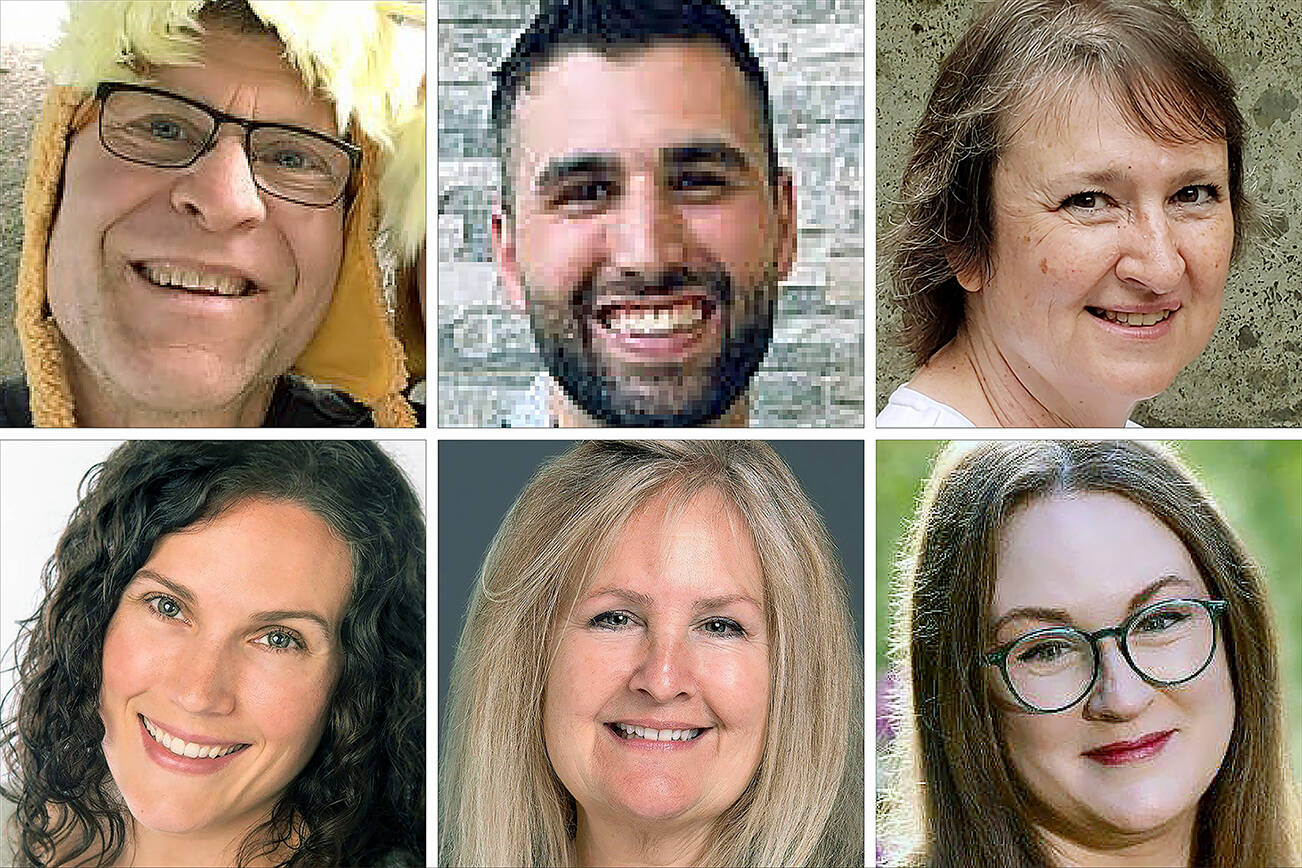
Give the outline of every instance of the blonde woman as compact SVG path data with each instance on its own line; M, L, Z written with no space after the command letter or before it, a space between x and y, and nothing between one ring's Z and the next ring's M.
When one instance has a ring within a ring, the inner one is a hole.
M640 442L588 441L542 466L507 514L485 558L468 610L453 669L440 770L440 863L460 865L682 864L687 865L862 865L861 665L841 576L826 529L796 479L770 446L746 441Z

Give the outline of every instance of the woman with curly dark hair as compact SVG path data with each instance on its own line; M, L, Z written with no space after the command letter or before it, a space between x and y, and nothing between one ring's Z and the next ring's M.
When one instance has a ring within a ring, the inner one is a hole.
M0 793L13 804L14 860L23 865L424 865L424 527L421 508L406 478L377 445L364 441L146 441L125 443L86 477L80 501L43 574L45 598L36 614L24 621L16 648L17 684L5 699L0 747L7 772Z

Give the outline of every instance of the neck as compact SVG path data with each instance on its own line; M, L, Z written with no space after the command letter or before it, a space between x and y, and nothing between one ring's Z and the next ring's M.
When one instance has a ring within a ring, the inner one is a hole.
M989 334L982 328L965 323L953 340L934 355L915 376L911 384L920 391L955 408L979 427L1124 427L1135 402L1105 391L1072 393L1056 388L1026 366L1016 364L1001 352Z
M594 817L579 809L576 837L577 864L582 868L589 866L696 866L704 856L711 831L711 827L698 825L666 830L658 824L654 830L645 824L629 823L626 819L602 818Z
M75 352L65 346L65 357L71 361L68 366L76 410L77 423L81 427L209 427L214 428L259 427L265 418L274 390L274 381L256 383L226 404L183 411L162 409L139 401L121 391L111 382L99 377L82 363Z
M1052 864L1077 868L1104 868L1168 868L1193 865L1193 823L1191 817L1185 817L1155 833L1141 837L1127 836L1085 843L1064 833L1051 831L1042 827L1038 829Z
M229 866L235 864L239 849L252 824L245 824L232 831L231 827L215 830L206 830L185 834L171 834L153 831L129 819L128 843L118 864L135 868L146 866L196 866ZM277 864L290 854L278 851L270 856L260 856L247 865L254 866L268 866Z
M550 379L549 410L554 427L567 428L592 428L603 427L602 423L587 413L574 403L555 380ZM705 427L747 427L749 416L749 399L747 393L743 392L724 415L708 423Z

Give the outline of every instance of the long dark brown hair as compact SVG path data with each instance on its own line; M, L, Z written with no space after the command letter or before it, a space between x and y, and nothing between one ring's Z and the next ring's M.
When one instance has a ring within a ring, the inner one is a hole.
M940 460L928 484L902 565L892 653L902 679L896 719L900 733L892 760L894 801L883 824L899 865L1021 867L1053 864L1032 824L1026 797L999 736L998 713L981 672L980 652L992 645L989 612L996 580L999 534L1009 519L1032 500L1060 494L1106 492L1125 497L1160 520L1184 543L1212 595L1229 602L1222 631L1238 710L1227 752L1197 811L1192 865L1204 866L1298 865L1302 823L1286 748L1277 642L1258 568L1207 493L1169 449L1140 441L1113 441L993 441L969 449L951 448Z
M24 621L13 651L18 680L6 697L0 731L0 756L12 777L0 784L0 795L16 804L17 855L23 864L112 864L124 852L131 818L112 779L101 746L105 730L98 711L105 633L125 588L163 536L211 518L250 496L292 501L320 516L349 546L353 567L351 598L338 633L345 657L317 750L276 803L269 819L241 842L239 864L289 851L286 865L424 864L424 523L419 503L402 473L376 444L365 441L139 441L125 443L85 477L81 499L43 572L45 594L38 612Z

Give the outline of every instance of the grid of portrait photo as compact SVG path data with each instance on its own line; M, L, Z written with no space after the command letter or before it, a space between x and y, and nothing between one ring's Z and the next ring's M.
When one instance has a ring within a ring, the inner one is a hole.
M403 2L0 0L0 859L0 866L806 866L1203 866L1302 866L1302 221L1302 81L1296 45L1302 7L1277 0L453 0Z

